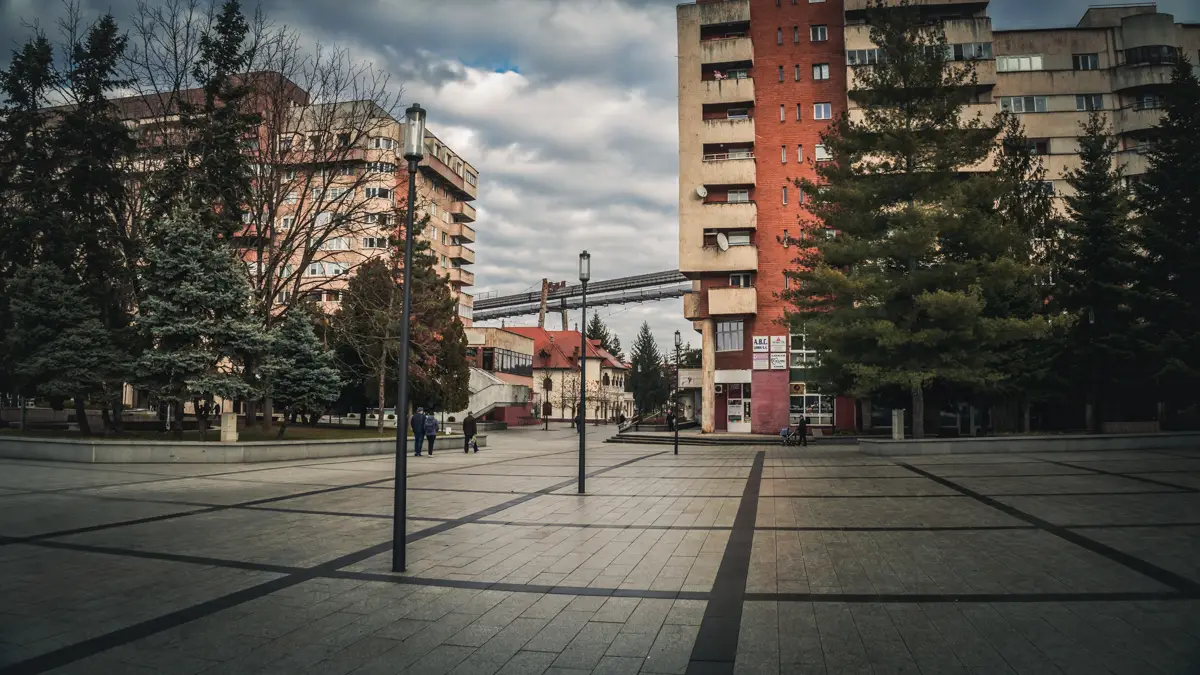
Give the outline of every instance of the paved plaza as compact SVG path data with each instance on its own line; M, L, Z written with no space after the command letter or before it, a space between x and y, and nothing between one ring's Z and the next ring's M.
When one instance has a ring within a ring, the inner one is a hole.
M1200 673L1200 450L881 458L859 455L853 447L681 447L590 444L586 496L576 495L577 441L569 429L491 433L492 446L470 456L453 447L409 462L408 571L399 576L391 568L392 456L250 465L82 465L0 460L0 673L224 675L244 674L427 675L686 673Z

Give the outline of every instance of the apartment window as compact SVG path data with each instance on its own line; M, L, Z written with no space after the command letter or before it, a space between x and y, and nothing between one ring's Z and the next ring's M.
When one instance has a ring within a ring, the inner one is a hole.
M730 246L748 246L752 244L750 231L731 231L727 233L727 239Z
M782 187L782 204L787 206L788 200L788 189L786 185Z
M800 32L798 26L793 26L793 44L799 44L800 40Z
M335 290L331 290L329 291L325 291L324 296L324 301L329 302L341 302L341 291Z
M362 248L367 249L382 249L387 247L387 240L383 237L364 237L362 240Z
M781 122L785 121L786 113L786 106L781 104L780 107L780 120Z
M812 42L822 42L827 41L828 38L827 25L814 25L810 27L810 36Z
M739 69L731 69L726 72L728 79L748 79L749 75L749 71L743 67Z
M849 50L846 53L846 59L847 65L853 66L862 65L871 65L879 63L881 59L880 52L878 48L869 49Z
M351 142L351 135L348 133L338 133L336 136L337 142L339 147L345 148L350 146Z
M1074 70L1095 70L1099 68L1098 63L1098 54L1093 53L1087 54L1073 54L1072 58Z
M1049 139L1029 139L1027 142L1032 153L1036 155L1043 156L1049 154Z
M1147 110L1160 108L1162 104L1160 96L1153 94L1140 94L1135 97L1134 109L1139 110Z
M468 170L465 174L465 178L468 183L473 186L477 185L477 175L469 171Z
M1000 106L1002 111L1014 113L1046 112L1048 108L1048 98L1045 96L1026 96L1024 97L1000 97Z
M1031 182L1031 185L1042 192L1048 195L1054 195L1055 191L1053 181L1044 180L1042 181L1035 181Z
M813 64L813 80L828 80L830 77L830 71L829 64Z
M819 120L828 120L832 118L831 105L830 103L816 103L814 106L814 119Z
M325 250L349 250L349 241L347 238L339 237L330 238L323 242L319 248Z
M716 351L742 351L744 343L743 321L723 321L717 323L716 327L717 339Z
M732 108L727 110L727 119L749 119L749 112L747 108Z
M796 104L796 121L802 121L802 104Z
M365 188L365 195L367 199L374 198L389 199L392 197L393 191L388 188Z
M1076 111L1095 111L1104 109L1103 102L1103 96L1099 94L1088 94L1086 95L1078 95L1075 97L1076 101Z
M1035 71L1039 71L1043 70L1043 57L1040 55L1026 55L1022 56L1004 56L996 58L996 68L998 72Z
M987 59L991 59L993 55L993 45L989 42L981 42L977 43L966 43L947 45L947 58L957 61Z
M1177 47L1161 45L1153 45L1128 49L1124 50L1125 65L1139 65L1173 63L1178 59L1178 52Z
M355 176L355 167L349 164L345 164L338 167L337 175L344 176Z
M731 287L746 288L752 287L752 273L739 273L731 274L729 278L729 284Z
M278 227L282 230L289 230L294 226L295 220L295 216L285 216L280 219Z
M798 82L800 81L800 65L796 64L794 67L794 80Z
M750 201L748 189L730 189L727 194L727 203L747 203Z
M782 27L777 28L777 44L782 46L783 42L783 31Z
M799 144L797 147L797 160L795 161L802 163L804 160L803 144Z
M782 145L781 148L781 163L786 164L787 162L787 145Z
M293 193L290 193L284 197L284 203L289 204L295 204L299 202L299 196Z
M281 153L285 153L291 150L292 146L292 140L289 136L289 138L280 138L278 142L278 148Z
M823 3L826 0L808 0L809 4Z
M778 81L783 83L784 79L784 67L782 66L778 66Z
M394 146L394 140L387 137L375 137L371 139L371 148L378 149L391 150Z
M821 144L814 145L814 155L815 161L828 161L832 159L832 154L825 145Z

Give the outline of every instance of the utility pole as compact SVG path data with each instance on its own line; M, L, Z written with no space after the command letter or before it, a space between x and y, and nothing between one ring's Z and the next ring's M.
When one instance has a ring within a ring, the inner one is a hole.
M541 286L540 305L539 312L538 327L544 330L545 324L545 320L547 308L547 302L549 290L549 280L543 277Z

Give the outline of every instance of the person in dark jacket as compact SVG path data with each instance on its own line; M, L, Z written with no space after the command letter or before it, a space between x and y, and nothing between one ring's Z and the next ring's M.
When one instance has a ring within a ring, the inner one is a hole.
M478 445L474 442L474 438L477 432L477 422L470 411L469 411L463 421L464 445L464 453L468 452L474 443L474 451L478 453Z
M428 455L432 457L436 437L439 427L437 419L434 415L430 414L425 416L424 425L424 432L428 446Z
M412 416L410 426L414 436L414 456L420 457L422 453L422 447L425 436L425 424L426 416L422 408L418 407Z
M800 436L801 444L803 447L807 447L807 430L808 422L806 417L800 416L798 423L798 432Z

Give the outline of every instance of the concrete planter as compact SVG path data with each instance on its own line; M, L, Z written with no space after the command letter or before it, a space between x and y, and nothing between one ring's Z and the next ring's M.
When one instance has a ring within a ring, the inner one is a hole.
M0 458L90 463L247 463L391 454L395 452L395 437L379 439L312 440L220 443L128 440L55 439L0 435ZM452 452L461 450L465 438L460 434L438 435L438 452ZM479 446L486 447L486 435L477 435ZM408 452L413 450L413 439L408 438Z
M885 440L877 439L859 439L859 447L863 453L871 455L917 455L1056 452L1110 450L1141 450L1183 448L1194 448L1200 445L1200 432L1179 432L1174 433L1121 434L1115 435L1005 436L969 438Z

